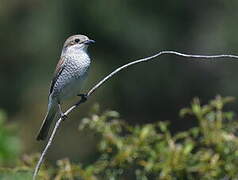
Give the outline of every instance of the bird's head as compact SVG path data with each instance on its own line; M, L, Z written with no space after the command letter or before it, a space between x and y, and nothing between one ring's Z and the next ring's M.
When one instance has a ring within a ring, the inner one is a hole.
M86 51L89 45L89 44L94 43L95 43L95 41L88 38L87 36L83 35L72 35L74 36L70 36L65 42L63 48L64 51L68 51L69 49L73 50L77 50Z

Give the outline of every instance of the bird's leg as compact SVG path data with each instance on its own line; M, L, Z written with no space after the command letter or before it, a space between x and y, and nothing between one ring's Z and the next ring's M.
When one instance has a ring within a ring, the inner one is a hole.
M76 96L80 96L81 98L80 103L82 103L86 102L88 97L87 98L87 94L79 94Z
M59 111L61 117L64 121L67 117L67 115L65 115L62 111L62 109L60 103L58 103Z

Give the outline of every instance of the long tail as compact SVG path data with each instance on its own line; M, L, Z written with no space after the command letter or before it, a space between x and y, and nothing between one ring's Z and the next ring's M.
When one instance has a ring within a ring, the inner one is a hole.
M57 114L58 110L58 108L57 103L55 103L49 102L48 111L44 120L39 131L36 139L39 141L40 140L45 140L47 137L48 133L50 129L50 126L54 119L56 114Z

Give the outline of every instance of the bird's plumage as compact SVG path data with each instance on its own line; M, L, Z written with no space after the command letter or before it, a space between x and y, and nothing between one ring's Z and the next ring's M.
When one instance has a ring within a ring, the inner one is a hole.
M49 100L47 113L41 126L38 134L36 139L39 140L45 140L47 137L48 133L50 129L50 126L58 112L58 108L57 103L52 100L51 96L49 96Z
M62 72L63 71L66 59L65 57L61 57L56 67L56 69L53 76L53 79L52 79L50 88L49 95L52 93L55 83Z
M79 94L83 83L87 76L90 64L90 59L87 53L87 48L89 43L94 42L86 36L82 35L75 35L68 38L65 42L62 51L60 59L56 67L51 84L49 93L49 97L48 110L36 140L44 140L47 136L51 124L53 120L56 115L60 110L60 105L61 101Z

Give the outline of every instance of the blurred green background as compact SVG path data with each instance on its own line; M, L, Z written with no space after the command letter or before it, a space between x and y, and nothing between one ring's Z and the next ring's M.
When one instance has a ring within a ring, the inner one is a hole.
M57 0L48 1L32 0L0 0L0 58L1 62L0 69L0 107L8 116L8 124L17 124L16 132L22 144L21 153L40 152L44 144L37 142L35 138L46 111L48 91L52 75L60 54L63 43L68 36L75 34L84 34L95 40L96 44L90 47L89 51L93 60L89 79L83 91L85 91L107 74L119 66L133 60L151 55L162 50L174 50L186 53L197 54L223 54L227 53L238 54L238 36L236 35L238 27L237 18L238 1L214 0L193 1L189 0L180 1L144 0L139 1L131 0L126 1L118 0L83 1L73 0L69 1ZM188 59L172 56L163 56L149 63L140 64L122 72L109 81L92 96L86 104L71 114L65 123L61 127L47 158L53 160L68 157L73 161L88 162L95 157L95 137L88 132L78 133L78 126L82 118L86 116L94 103L99 102L103 109L117 109L123 118L131 124L139 124L163 120L170 120L173 131L184 130L194 125L194 122L178 118L178 112L180 108L188 105L193 97L197 96L206 101L218 94L225 96L238 96L238 62L230 59L208 61ZM64 103L65 109L78 99L77 98ZM238 108L237 102L233 107Z

